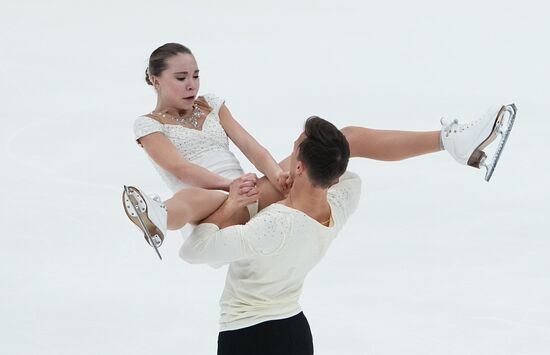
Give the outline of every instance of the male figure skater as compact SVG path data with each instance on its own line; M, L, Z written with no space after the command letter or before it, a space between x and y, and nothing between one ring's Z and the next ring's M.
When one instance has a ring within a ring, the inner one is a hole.
M229 196L220 208L195 228L182 247L179 256L191 263L211 263L230 262L225 287L220 301L221 308L220 331L218 341L218 355L237 354L241 355L252 354L313 354L313 343L309 325L298 303L306 275L319 262L346 221L356 208L361 190L361 182L358 176L346 171L350 154L348 142L342 133L332 124L318 117L311 117L306 122L304 131L295 142L293 152L288 162L293 183L287 198L264 209L243 225L231 225L245 206L258 197L251 195L248 200L239 197L239 190L248 184L247 176L236 180L231 184Z

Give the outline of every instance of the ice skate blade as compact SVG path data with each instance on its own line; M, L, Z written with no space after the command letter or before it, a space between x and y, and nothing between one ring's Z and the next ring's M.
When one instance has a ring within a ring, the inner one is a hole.
M158 248L162 244L163 238L161 238L162 234L154 224L149 220L147 212L147 206L144 199L139 190L133 187L127 187L123 194L123 199L128 217L139 227L142 227L140 220L144 222L143 224L147 227L144 231L145 238L151 246L156 245ZM155 241L155 243L151 243L149 240Z
M154 248L158 257L162 260L161 256L158 249L162 244L164 237L162 233L149 218L147 212L147 206L144 199L139 190L131 186L124 186L122 197L123 206L127 216L132 222L144 232L144 237L148 244Z
M486 167L485 181L489 182L493 174L512 129L514 124L517 111L516 105L514 103L504 106L500 113L499 124L493 130L496 135L500 134L500 140L498 144L497 148L492 158L488 160L485 156L480 162L480 166ZM504 117L507 113L509 115L505 120Z
M499 128L502 122L503 114L507 107L503 105L496 114L494 123L490 133L480 144L472 153L468 160L467 165L477 168L480 168L481 163L485 160L486 154L483 150L495 140L499 132Z

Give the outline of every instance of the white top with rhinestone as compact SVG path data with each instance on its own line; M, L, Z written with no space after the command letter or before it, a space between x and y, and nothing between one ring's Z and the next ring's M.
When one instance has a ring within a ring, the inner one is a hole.
M207 223L198 225L186 240L179 255L185 260L192 263L230 263L225 286L220 302L221 310L220 331L239 329L251 326L265 321L287 318L297 314L301 311L299 301L305 277L322 258L350 215L356 210L361 192L361 180L358 175L348 171L340 178L339 182L329 188L327 196L331 209L332 219L330 227L326 227L302 212L278 203L272 204L261 211L246 224L228 227L220 230L216 225Z
M194 129L176 124L163 124L147 116L141 116L136 119L134 125L134 131L136 140L142 137L155 132L161 132L170 140L186 160L201 166L215 173L230 179L236 178L244 174L239 162L229 148L229 139L219 120L219 111L225 101L219 97L211 94L206 94L204 97L212 110L206 117L201 130ZM160 175L174 193L187 186L172 174L162 168L151 159L153 164Z

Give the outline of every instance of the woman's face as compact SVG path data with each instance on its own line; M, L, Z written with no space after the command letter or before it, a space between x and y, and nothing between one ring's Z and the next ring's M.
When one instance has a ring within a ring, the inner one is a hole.
M160 76L155 76L153 82L157 90L159 96L164 106L168 106L180 110L187 110L191 109L193 105L200 87L199 71L194 55L181 53L171 57L166 60L167 68L162 72Z

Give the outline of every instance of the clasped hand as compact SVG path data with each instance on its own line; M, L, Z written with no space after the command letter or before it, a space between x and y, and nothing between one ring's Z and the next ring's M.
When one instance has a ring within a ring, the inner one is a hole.
M229 196L227 202L236 207L243 207L256 202L259 199L260 195L259 191L257 187L257 181L258 179L256 175L252 173L248 173L232 181L229 186Z

